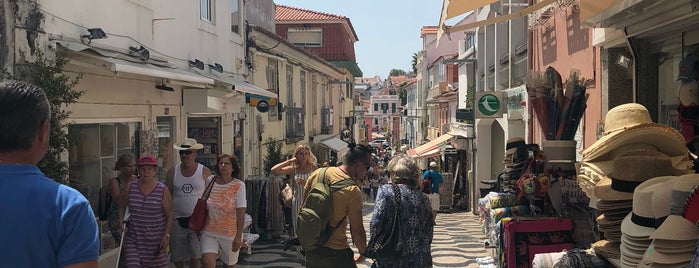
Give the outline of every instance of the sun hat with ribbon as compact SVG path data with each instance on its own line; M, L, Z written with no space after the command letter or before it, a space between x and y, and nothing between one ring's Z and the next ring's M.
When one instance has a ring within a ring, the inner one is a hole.
M199 150L204 148L203 144L198 143L196 139L190 138L186 138L179 144L175 144L173 145L174 149L179 150Z
M683 136L675 129L666 125L653 122L647 109L643 105L635 103L629 103L620 105L609 110L605 117L603 136L598 140L587 148L582 152L583 158L587 161L604 160L609 158L609 153L613 150L623 145L640 143L651 144L655 145L660 151L671 157L678 156L683 156L687 158L688 151Z
M685 203L691 191L697 183L699 185L699 174L690 174L686 175L680 176L673 185L669 211L669 215L650 237L651 239L670 240L679 240L684 241L689 240L696 241L699 234L696 225L683 217L682 215Z
M663 176L650 179L642 183L634 190L633 199L632 212L625 217L621 224L621 230L624 235L635 239L648 239L651 234L655 231L655 217L653 212L652 197L655 193L665 190L669 192L674 181L680 177L675 176ZM659 202L663 202L663 200L656 200ZM669 203L670 200L664 200Z
M662 176L669 176L675 174L670 158L666 155L657 151L655 152L646 151L636 154L627 154L616 157L613 163L614 173L608 175L602 178L596 185L594 189L594 195L598 198L604 200L628 200L632 199L634 189L643 182L651 178Z

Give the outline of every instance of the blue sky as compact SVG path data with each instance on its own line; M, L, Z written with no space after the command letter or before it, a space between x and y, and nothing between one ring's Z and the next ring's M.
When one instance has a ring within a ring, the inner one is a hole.
M344 16L349 18L360 40L354 44L357 61L365 77L371 77L378 75L383 79L387 77L391 69L401 69L407 72L411 70L412 55L422 49L420 30L422 26L434 26L438 24L443 0L405 0L401 1L393 0L274 0L274 3Z

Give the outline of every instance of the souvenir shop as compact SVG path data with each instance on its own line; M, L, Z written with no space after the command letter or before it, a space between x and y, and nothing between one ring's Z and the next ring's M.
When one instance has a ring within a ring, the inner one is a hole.
M574 73L564 84L554 69L547 69L546 73L531 75L528 86L529 99L546 139L540 144L526 144L523 138L513 138L507 141L503 172L492 182L494 191L482 193L478 208L492 261L489 267L576 267L688 267L697 267L697 223L699 219L698 174L694 174L693 163L689 158L684 137L675 129L664 124L654 123L646 107L635 103L622 104L609 110L604 120L603 136L582 151L582 160L576 161L575 142L568 129L576 129L580 116L584 113L586 89L578 83Z

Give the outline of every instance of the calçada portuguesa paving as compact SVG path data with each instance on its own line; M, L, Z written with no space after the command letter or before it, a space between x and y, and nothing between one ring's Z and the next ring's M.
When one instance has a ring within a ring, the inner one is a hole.
M433 267L479 267L475 259L488 256L488 252L484 247L484 241L485 237L478 221L478 217L470 212L461 211L450 213L438 213L432 246ZM304 267L295 250L291 249L284 251L279 240L259 240L253 244L251 256L241 252L240 258L236 268L279 267ZM370 221L374 207L373 203L365 203L363 221L368 234ZM359 268L371 268L372 260L368 259L357 264ZM358 251L353 247L355 253ZM350 237L349 230L347 234Z

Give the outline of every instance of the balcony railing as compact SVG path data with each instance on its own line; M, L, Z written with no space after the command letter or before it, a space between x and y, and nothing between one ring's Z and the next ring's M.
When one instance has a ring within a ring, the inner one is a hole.
M321 108L321 134L331 134L333 129L333 121L332 123L333 114L332 109L328 108Z
M298 107L288 107L287 105L285 115L286 113L286 135L287 143L291 142L292 143L301 140L305 138L304 123L304 118L305 116L303 110L305 109Z

